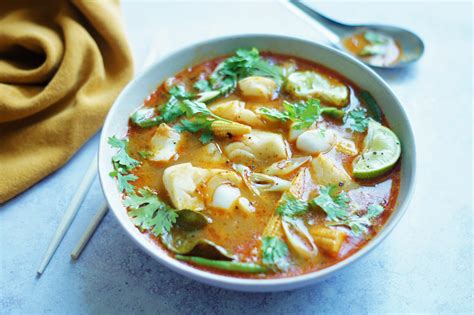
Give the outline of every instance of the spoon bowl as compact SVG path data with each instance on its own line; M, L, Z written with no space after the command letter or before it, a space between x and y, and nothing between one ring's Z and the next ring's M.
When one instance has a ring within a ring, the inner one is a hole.
M311 24L323 35L328 39L333 46L350 54L364 63L372 67L380 69L388 69L401 68L412 64L420 59L424 51L424 44L420 37L408 30L395 26L375 24L357 24L355 25L345 24L329 18L304 4L295 0L286 1L286 0L279 1L291 11ZM369 31L387 36L394 41L400 50L400 55L394 62L386 64L382 63L376 58L369 58L360 56L346 48L343 44L343 40L352 36L363 33Z
M355 33L362 33L368 31L372 31L386 35L394 39L394 40L400 48L401 52L400 57L392 64L382 66L377 64L371 63L369 59L362 58L352 53L341 44L339 44L339 48L359 59L372 67L385 69L388 68L399 68L407 66L419 60L423 54L424 50L424 45L422 40L417 35L410 31L399 27L386 25L353 25L355 29L352 34L348 34L345 36L350 36Z

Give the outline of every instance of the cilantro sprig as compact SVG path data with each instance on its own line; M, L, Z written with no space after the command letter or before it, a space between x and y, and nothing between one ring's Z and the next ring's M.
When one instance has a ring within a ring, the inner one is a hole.
M330 107L321 106L319 99L308 99L308 100L295 103L291 103L287 101L283 102L284 111L282 111L272 108L264 108L266 107L259 108L258 112L273 120L279 120L284 122L289 121L293 122L292 129L299 130L309 128L314 122L318 120L322 113L335 118L340 118L344 116L344 111Z
M188 119L184 119L180 121L180 124L175 125L174 129L180 132L185 131L193 133L202 132L200 138L201 143L206 144L213 140L213 135L211 127L213 121L218 120L229 122L231 121L223 118L216 115L210 111L204 103L195 101L185 100L181 104L181 108L184 113Z
M207 92L212 91L212 88L208 80L202 79L198 81L192 86L195 88L195 89L201 92Z
M166 122L172 122L176 120L185 114L185 112L182 105L183 101L193 98L196 96L194 93L187 92L182 85L175 85L168 90L170 96L168 100L162 107L160 111L162 119Z
M346 192L340 192L337 186L333 185L321 187L319 196L310 201L310 204L314 206L319 206L327 215L327 220L329 221L329 225L343 225L349 227L353 233L357 235L368 232L368 227L370 227L374 219L381 215L384 210L383 206L376 204L372 204L368 206L367 212L361 214L356 211L352 211L350 207L350 199Z
M176 221L178 214L176 211L164 202L152 191L147 187L138 189L138 194L134 192L130 193L124 201L124 205L129 208L128 214L134 224L143 231L149 231L156 236L160 236L164 233L169 232L171 228Z
M365 109L363 108L356 108L358 109L351 110L346 116L344 120L345 124L352 130L356 132L362 133L366 131L368 127L369 119L369 118Z
M124 175L118 172L117 172L115 176L113 176L117 178L118 187L120 192L125 192L129 193L133 192L135 187L131 184L129 183L135 181L139 178L136 175L132 174L128 174Z
M262 238L262 244L261 248L262 254L262 263L266 266L274 270L286 271L290 268L289 257L289 250L287 245L280 237L274 236L266 236Z
M254 48L248 50L242 49L237 50L234 56L228 58L219 64L211 75L209 81L212 89L219 90L222 95L231 92L236 88L238 80L250 76L255 75L269 77L275 80L278 85L282 85L283 78L282 73L280 68L271 64L266 60L261 58L258 49ZM204 88L204 83L200 83L199 86Z
M180 85L174 85L169 89L168 93L178 99L187 99L194 98L196 95L193 93L188 92L186 91L184 86Z
M128 140L124 139L119 139L115 136L111 136L113 137L109 137L108 142L113 148L117 148L118 150L116 154L112 158L113 163L116 170L123 174L133 169L141 163L137 160L133 159L128 153Z
M334 185L323 187L320 190L320 195L311 201L312 204L321 207L327 215L328 220L336 222L336 221L343 220L347 218L349 214L349 202L350 200L347 194L343 192L338 193L338 187Z
M286 216L291 217L299 215L307 212L308 208L308 203L295 197L291 192L288 191L283 194L279 203L275 211L282 216Z
M129 183L138 179L138 177L134 175L128 173L141 163L137 160L133 159L128 153L128 140L124 139L119 139L114 136L111 137L109 137L108 142L112 147L118 149L117 153L112 157L112 162L114 169L109 175L112 177L117 178L118 185L120 192L131 192L134 190L134 186Z

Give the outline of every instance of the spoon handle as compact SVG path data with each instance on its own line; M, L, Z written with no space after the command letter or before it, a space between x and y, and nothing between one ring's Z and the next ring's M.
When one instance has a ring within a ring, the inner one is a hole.
M306 19L310 23L314 25L334 46L340 47L340 38L349 32L352 28L352 26L344 24L329 18L325 16L313 9L308 6L297 0L291 0L287 1L283 0L282 3L294 13Z

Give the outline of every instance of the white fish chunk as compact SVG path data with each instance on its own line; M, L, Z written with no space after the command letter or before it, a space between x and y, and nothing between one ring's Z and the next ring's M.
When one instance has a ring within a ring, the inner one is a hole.
M151 149L153 155L150 158L150 160L157 161L169 161L177 154L177 150L181 140L181 135L175 130L169 127L167 124L164 123L159 125L150 141Z

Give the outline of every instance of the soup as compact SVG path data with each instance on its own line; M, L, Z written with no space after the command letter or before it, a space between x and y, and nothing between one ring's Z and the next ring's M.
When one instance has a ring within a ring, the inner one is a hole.
M394 209L400 185L400 144L396 135L388 128L383 114L370 94L338 74L315 63L294 57L270 53L261 53L254 48L237 50L234 55L216 58L183 70L161 84L130 117L128 132L125 139L109 138L109 144L118 150L112 159L113 169L110 175L115 178L130 218L136 227L171 256L197 268L215 273L238 277L267 278L294 276L323 269L345 259L359 250L378 233Z
M343 39L342 42L343 46L351 53L363 59L371 65L380 66L389 66L397 63L401 57L402 51L399 44L391 37L377 32L369 31L358 33L356 33Z

